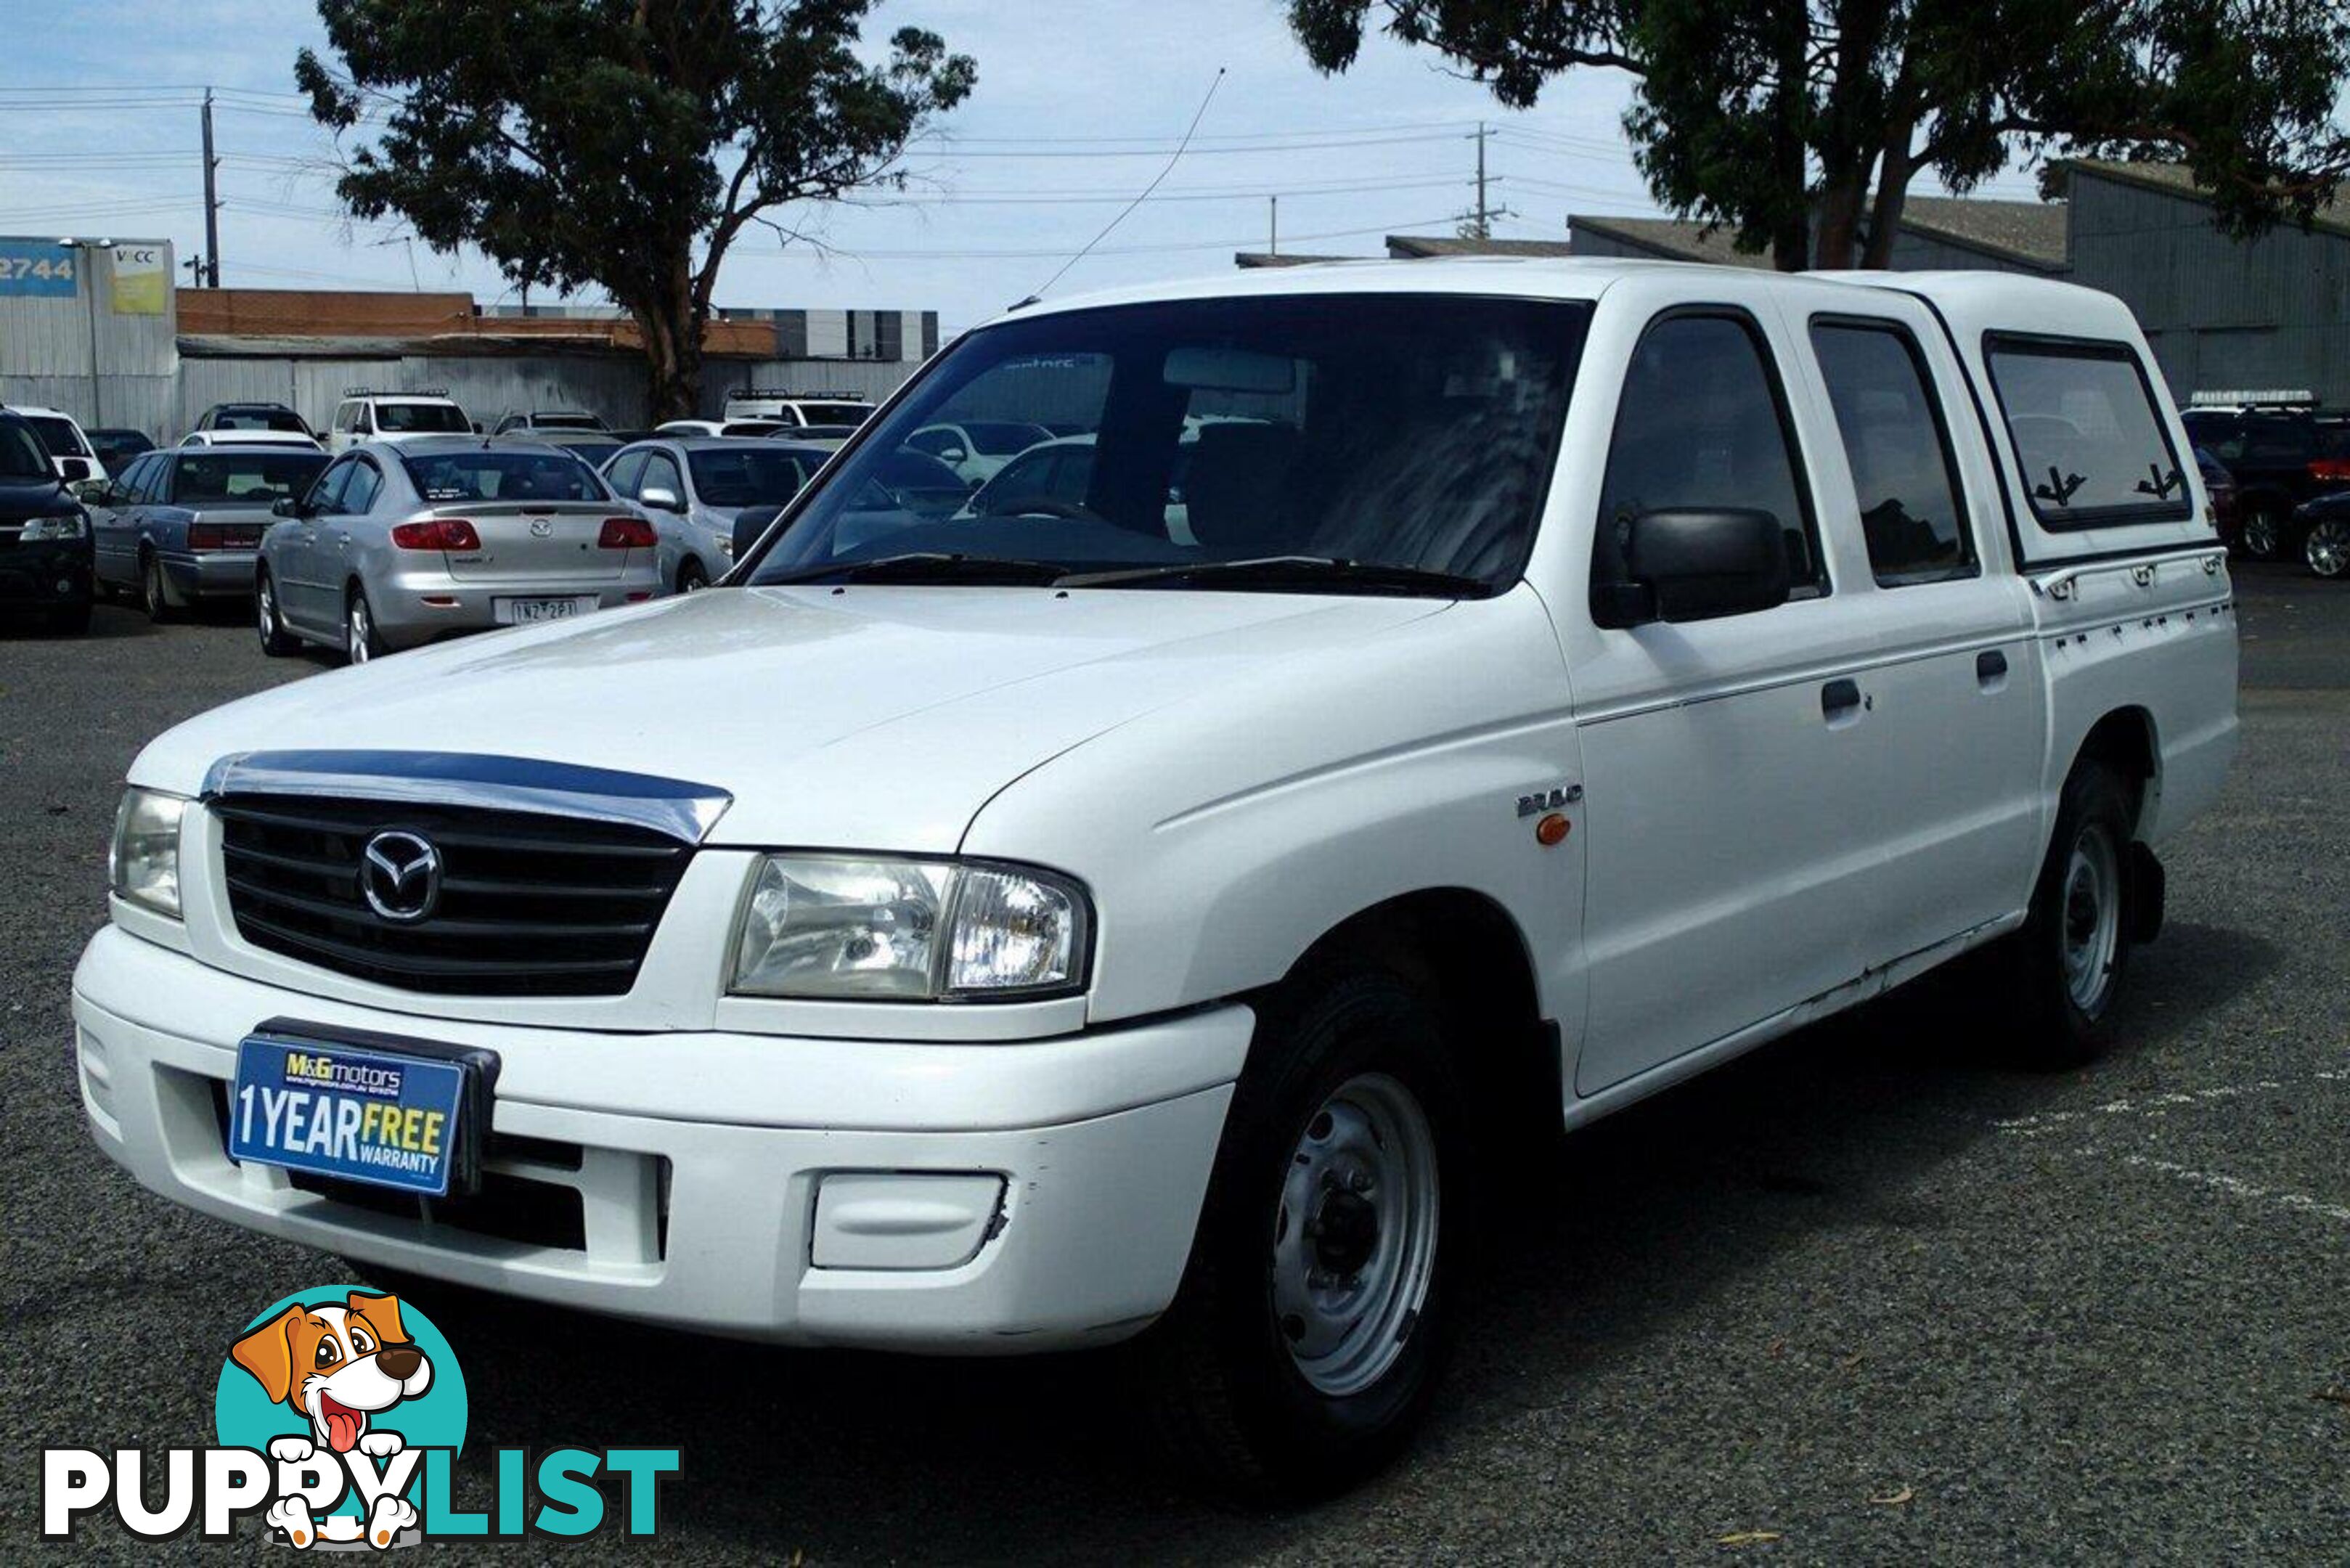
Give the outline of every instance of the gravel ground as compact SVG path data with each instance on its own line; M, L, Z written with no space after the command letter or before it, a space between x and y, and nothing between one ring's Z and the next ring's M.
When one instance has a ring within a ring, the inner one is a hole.
M1134 1421L1105 1358L958 1365L752 1349L514 1306L445 1312L473 1392L462 1501L487 1488L486 1449L568 1440L682 1448L655 1552L696 1560L1103 1559L1981 1562L2350 1562L2350 966L2343 959L2350 896L2350 592L2277 567L2241 571L2245 748L2222 808L2170 849L2170 927L2134 968L2117 1053L2091 1071L2049 1078L1994 1067L2001 1025L1962 971L1782 1043L1569 1140L1549 1181L1512 1203L1447 1392L1419 1449L1389 1474L1339 1501L1277 1517L1220 1512L1178 1496L1125 1438ZM8 1220L0 1258L0 1553L32 1552L39 1448L197 1445L210 1440L210 1390L229 1327L286 1291L348 1276L333 1260L195 1217L139 1189L97 1155L83 1130L68 1063L68 975L101 917L104 847L120 777L144 738L222 700L319 667L260 659L242 621L160 629L110 608L84 640L0 639L0 1182ZM89 1548L150 1555L108 1523L83 1528Z

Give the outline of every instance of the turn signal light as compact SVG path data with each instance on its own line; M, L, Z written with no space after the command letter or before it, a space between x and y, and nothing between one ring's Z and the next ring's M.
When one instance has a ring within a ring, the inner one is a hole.
M463 553L478 551L482 543L471 521L461 519L437 519L397 524L391 529L391 540L396 547L411 550Z
M598 540L599 547L608 549L650 548L658 542L652 524L642 517L608 517L602 524Z

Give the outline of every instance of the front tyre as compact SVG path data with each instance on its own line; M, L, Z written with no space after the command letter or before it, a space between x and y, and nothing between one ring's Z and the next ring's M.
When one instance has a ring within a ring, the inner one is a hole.
M1211 1490L1253 1501L1314 1496L1343 1488L1378 1469L1402 1447L1429 1403L1443 1357L1467 1246L1473 1180L1456 1079L1432 1011L1406 981L1383 971L1348 968L1291 982L1263 1009L1247 1067L1237 1086L1185 1281L1174 1306L1138 1349L1159 1437L1170 1459Z
M675 592L680 595L690 594L709 587L710 579L707 573L696 557L689 555L681 565L676 575Z
M2095 1059L2109 1042L2106 1025L2126 969L2131 945L2127 878L2135 800L2126 780L2110 765L2092 758L2076 765L2062 794L2056 826L2023 928L2008 940L2009 976L2021 1027L2019 1044L2027 1064L2051 1068L2076 1066Z

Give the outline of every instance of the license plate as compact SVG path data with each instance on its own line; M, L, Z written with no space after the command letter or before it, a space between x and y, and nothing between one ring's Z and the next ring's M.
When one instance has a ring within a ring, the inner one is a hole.
M484 1106L484 1059L495 1063L490 1054L411 1042L408 1050L264 1030L241 1042L230 1102L228 1153L233 1159L434 1197L472 1185Z
M509 597L494 599L493 606L494 618L499 624L517 625L574 618L595 607L596 600L592 597Z

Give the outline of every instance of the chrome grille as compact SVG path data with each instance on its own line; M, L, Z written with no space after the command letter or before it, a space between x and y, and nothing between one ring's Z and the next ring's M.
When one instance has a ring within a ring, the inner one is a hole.
M359 979L413 992L496 996L620 995L630 988L655 929L692 853L691 846L643 826L504 810L262 794L215 797L210 807L220 823L228 899L241 937L255 946ZM440 898L427 919L400 924L379 917L360 892L361 851L375 834L391 829L419 835L440 851Z

